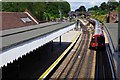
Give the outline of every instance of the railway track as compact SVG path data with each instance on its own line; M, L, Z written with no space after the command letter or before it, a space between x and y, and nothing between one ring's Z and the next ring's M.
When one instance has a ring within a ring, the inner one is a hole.
M86 27L82 27L83 34L81 36L73 47L72 49L61 63L53 73L54 74L51 74L49 78L52 79L76 79L74 80L79 79L87 79L89 78L97 80L100 79L107 80L105 79L110 79L115 80L113 74L114 76L114 71L111 70L111 65L109 57L107 53L109 53L108 50L100 51L93 51L88 49L90 36L90 32L88 32L86 31Z
M116 78L113 66L110 60L110 57L108 55L111 53L109 52L110 53L106 52L110 50L107 49L109 47L107 46L106 45L106 51L97 51L96 54L96 69L95 76L95 80L101 79L104 80L108 79L112 80L116 80Z
M90 33L86 32L83 32L83 34L80 40L79 38L77 42L75 45L68 55L58 68L50 78L59 79L64 79L62 78L67 79L71 79L69 78L73 79L86 78L92 78L94 77L92 72L94 71L94 68L91 68L95 65L94 58L95 60L95 56L94 51L88 49L90 36Z

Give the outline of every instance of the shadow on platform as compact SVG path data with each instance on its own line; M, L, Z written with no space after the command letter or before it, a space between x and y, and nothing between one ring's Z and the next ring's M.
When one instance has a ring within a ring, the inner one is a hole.
M49 43L48 43L45 45L39 48L38 48L32 52L28 53L29 54L22 56L24 57L17 59L19 60L16 60L12 63L11 63L7 65L9 66L5 67L6 66L2 67L2 80L6 80L7 79L12 80L16 79L17 80L34 80L38 79L41 74L57 59L60 55L70 44L70 42L63 42L62 41L61 46L59 42L51 42Z

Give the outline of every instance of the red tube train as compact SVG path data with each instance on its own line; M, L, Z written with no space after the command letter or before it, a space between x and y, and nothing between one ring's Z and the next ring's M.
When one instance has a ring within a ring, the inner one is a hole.
M103 31L102 31L100 23L98 21L94 20L95 21L95 25L94 34L92 35L89 47L89 49L94 50L105 50L105 38L103 34Z

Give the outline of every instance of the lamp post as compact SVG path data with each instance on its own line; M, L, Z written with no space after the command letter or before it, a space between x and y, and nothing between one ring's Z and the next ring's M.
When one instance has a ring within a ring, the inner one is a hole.
M47 11L45 12L46 20L47 22L48 20L48 15ZM46 0L46 10L48 9L48 0Z
M62 19L62 13L60 9L59 8L59 12L60 22Z

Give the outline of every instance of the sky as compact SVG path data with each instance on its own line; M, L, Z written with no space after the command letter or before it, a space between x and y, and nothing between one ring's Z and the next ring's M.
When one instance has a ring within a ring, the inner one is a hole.
M90 8L96 5L99 6L100 6L100 4L104 2L108 2L108 0L66 0L70 3L71 9L71 11L75 11L77 9L81 6L85 6L86 9ZM117 1L119 0L115 0Z

